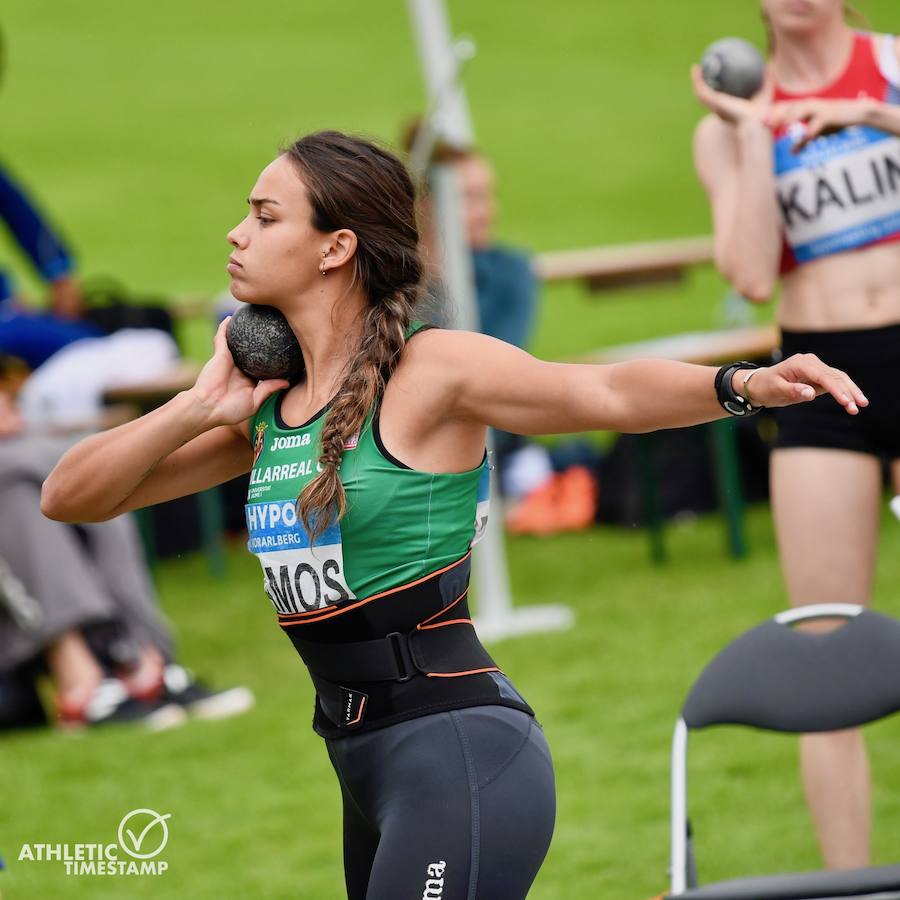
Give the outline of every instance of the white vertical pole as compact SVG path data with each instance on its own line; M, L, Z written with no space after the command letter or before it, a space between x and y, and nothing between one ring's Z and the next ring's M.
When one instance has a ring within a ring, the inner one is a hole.
M461 60L459 49L471 52L471 44L453 45L443 0L408 0L419 54L428 94L428 113L423 121L424 141L432 135L449 144L467 148L475 141L466 97L458 77ZM572 611L566 606L530 606L517 610L513 608L508 577L501 510L495 498L494 514L489 516L486 532L473 554L473 570L479 610L476 626L481 638L491 640L528 632L569 627L574 619ZM464 230L455 172L450 165L432 165L429 174L441 245L444 293L454 307L453 313L457 327L478 331L480 325L476 300L471 252ZM491 496L499 498L496 471L491 471ZM416 163L418 147L414 147L412 155Z
M670 837L671 845L671 895L676 896L685 892L687 885L687 749L688 731L685 721L680 718L676 724L673 736L671 763Z
M465 93L458 77L459 59L453 48L448 17L442 0L409 0L409 6L429 100L430 115L428 124L447 142L460 147L466 147L472 145L474 134Z

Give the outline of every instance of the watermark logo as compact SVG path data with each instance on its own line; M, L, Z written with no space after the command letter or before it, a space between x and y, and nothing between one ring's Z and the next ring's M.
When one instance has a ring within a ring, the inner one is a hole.
M171 814L163 815L151 809L139 808L127 813L120 822L117 833L119 845L133 858L142 860L151 859L159 855L166 846L169 836L167 822Z
M162 875L168 870L169 862L158 858L165 848L169 839L168 821L172 813L163 814L148 808L137 808L127 813L120 821L117 832L117 843L24 843L18 855L18 862L58 862L62 864L66 875ZM119 859L120 849L131 859Z

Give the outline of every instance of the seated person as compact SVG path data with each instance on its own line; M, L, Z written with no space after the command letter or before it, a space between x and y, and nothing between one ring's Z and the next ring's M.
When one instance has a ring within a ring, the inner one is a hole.
M480 330L484 333L520 347L526 347L533 332L537 314L538 286L528 253L500 244L495 237L496 203L494 169L478 149L456 147L439 140L434 146L428 162L451 165L457 177L462 202L461 213L472 256ZM431 267L433 292L440 277L440 256L433 210L426 186L421 209L423 241ZM412 149L421 130L421 121L415 120L407 127L403 141L407 153Z
M63 241L48 224L24 191L0 165L0 215L20 248L49 287L51 300L51 312L41 313L23 307L16 299L13 283L9 276L0 269L0 356L11 356L23 360L31 370L35 369L58 350L75 340L103 334L96 326L78 320L82 312L83 298L74 274L73 260Z
M495 231L497 206L494 170L487 158L475 147L458 147L437 139L428 156L429 164L451 165L458 183L463 223L471 253L480 332L526 349L535 328L538 304L538 283L528 254L497 242ZM570 466L555 475L552 457L542 445L524 440L523 436L492 430L499 475L500 490L513 504L506 514L507 529L516 533L545 534L586 527L593 523L597 504L597 487L592 473L584 465ZM422 243L430 274L429 292L439 306L439 320L453 319L441 287L441 255L434 210L426 181L420 208ZM416 142L422 138L422 122L415 119L406 129L402 142L407 153L417 151Z
M156 728L179 723L187 712L210 718L246 711L254 700L248 689L240 687L220 692L211 691L175 662L171 634L161 615L142 555L137 530L130 515L86 526L67 526L44 518L39 509L41 483L70 441L24 431L21 416L8 396L0 392L0 489L4 500L0 510L0 728L43 722L33 682L40 669L49 671L55 690L60 723L91 725L139 719Z

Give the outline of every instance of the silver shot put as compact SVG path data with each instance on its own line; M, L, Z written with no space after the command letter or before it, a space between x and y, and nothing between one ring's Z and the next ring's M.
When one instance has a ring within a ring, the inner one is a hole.
M703 79L713 89L738 97L748 99L758 92L762 85L764 77L765 61L758 49L752 44L744 39L735 37L726 37L711 44L703 53L700 64Z

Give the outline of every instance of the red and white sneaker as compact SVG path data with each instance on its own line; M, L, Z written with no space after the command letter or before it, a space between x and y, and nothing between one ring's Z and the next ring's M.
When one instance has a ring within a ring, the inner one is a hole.
M85 702L77 704L60 702L58 707L59 724L65 728L91 727L110 724L138 723L153 731L165 730L182 724L187 718L183 708L162 698L154 700L143 700L131 696L123 683L119 679L109 678L100 682Z

